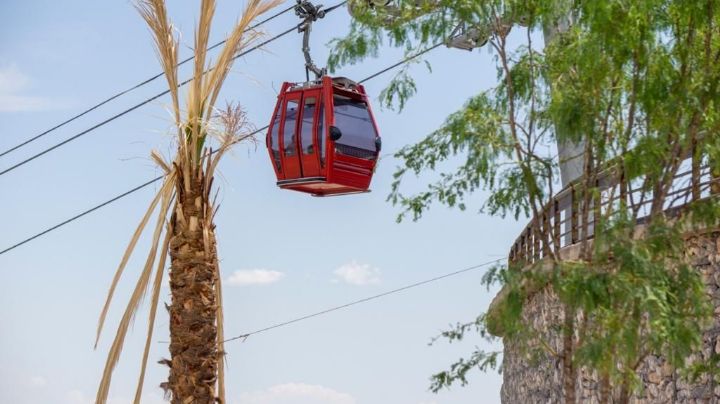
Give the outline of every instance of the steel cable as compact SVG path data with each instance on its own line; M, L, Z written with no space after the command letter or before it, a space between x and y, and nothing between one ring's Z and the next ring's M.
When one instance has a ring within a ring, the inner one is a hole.
M161 176L146 182L106 201L51 227L21 241L0 251L0 256L23 245L55 230L76 220L103 207L143 189L165 178ZM370 76L360 81L361 83L376 78L381 74L410 61L438 47L443 44L438 44L405 58L401 61ZM251 136L268 129L269 125L252 132Z
M146 85L163 76L165 73L159 73L151 77L98 103L87 109L73 116L51 128L16 145L0 153L0 158L31 143L68 124L106 104L120 97ZM256 29L262 25L294 9L293 5L265 19L250 27L248 31ZM209 47L207 50L210 51L224 44L227 40L223 40ZM194 55L179 62L176 66L179 67L194 59ZM151 101L158 97L154 97Z

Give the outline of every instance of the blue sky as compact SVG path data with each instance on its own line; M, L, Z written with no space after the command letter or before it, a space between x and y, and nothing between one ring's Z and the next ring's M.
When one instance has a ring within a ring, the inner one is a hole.
M467 213L436 205L418 222L395 223L398 209L385 201L397 162L392 157L381 160L372 185L373 193L349 197L319 199L278 189L264 147L242 146L224 160L218 180L222 205L217 218L221 270L225 281L226 335L236 335L504 256L524 223L476 213L487 195L479 191L471 197ZM483 270L467 273L229 344L228 349L228 399L235 404L458 404L499 402L500 375L473 373L470 385L433 394L428 392L429 376L483 343L479 336L458 344L427 346L430 339L453 322L471 320L486 308L495 293L479 285ZM120 285L99 350L92 350L96 322L114 270L135 227L154 192L152 186L0 257L0 403L91 404L114 329L139 271L144 249L138 251ZM160 71L148 31L129 1L5 1L0 3L0 150L7 148L62 121L73 114ZM0 236L1 249L159 174L148 155L153 148L167 155L171 149L166 98L162 98L0 178L0 205L5 215ZM418 141L477 92L492 86L497 75L488 51L469 52L440 48L427 55L434 72L414 65L419 93L401 114L374 107L386 153ZM240 101L258 128L268 123L278 90L284 80L301 81L304 76L300 34L291 34L238 61L220 98ZM161 79L76 121L21 150L0 158L1 170L166 88ZM114 377L111 403L128 403L134 392L147 321L147 310L139 312ZM348 32L350 16L341 8L313 26L312 49L318 62L327 59L327 41ZM185 41L180 56L188 56L198 2L167 0L170 12ZM168 355L165 344L153 343L143 402L162 402L158 385L167 374L155 361ZM395 49L384 49L378 58L342 70L342 76L360 79L398 61L403 56ZM219 0L212 41L221 40L242 7L238 2ZM299 22L291 12L264 26L270 36ZM167 316L162 309L156 322L155 341L167 340ZM376 97L392 76L392 72L367 83L368 93ZM406 193L419 189L438 174L430 173L404 183ZM161 299L170 300L166 287Z

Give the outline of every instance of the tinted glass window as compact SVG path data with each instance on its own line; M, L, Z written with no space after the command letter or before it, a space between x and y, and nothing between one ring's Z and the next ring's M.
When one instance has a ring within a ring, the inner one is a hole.
M277 114L275 116L272 123L272 127L270 137L270 143L272 158L274 164L278 171L281 171L280 149L279 142L279 131L281 115L281 108L278 108Z
M284 124L283 134L284 150L285 156L293 156L297 154L296 143L296 127L298 106L298 102L295 100L289 100L286 105L285 126Z
M364 158L369 158L373 157L376 150L375 140L377 135L367 106L364 102L352 100L344 97L334 96L334 105L335 125L339 128L343 135L336 143L338 151L344 154Z
M309 97L305 99L303 108L301 130L301 141L302 149L304 154L314 154L315 150L315 147L313 143L314 132L313 127L316 104L316 99L313 97Z
M324 131L325 115L324 104L325 103L321 102L319 107L320 111L318 119L318 147L320 151L320 158L321 166L324 166L325 162L326 151L325 130Z

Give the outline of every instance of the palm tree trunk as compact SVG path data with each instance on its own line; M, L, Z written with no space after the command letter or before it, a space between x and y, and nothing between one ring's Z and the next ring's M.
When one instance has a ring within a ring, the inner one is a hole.
M175 211L171 219L173 232L170 244L171 267L170 274L170 284L172 303L170 307L170 350L171 356L169 380L164 386L173 404L205 404L216 403L219 355L217 341L217 312L216 289L218 285L218 264L212 212L205 181L200 173L186 185L180 177L177 182L177 201Z

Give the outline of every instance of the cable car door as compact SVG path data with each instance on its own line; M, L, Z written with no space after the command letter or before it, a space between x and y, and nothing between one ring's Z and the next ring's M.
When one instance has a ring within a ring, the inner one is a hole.
M318 125L318 120L325 116L321 112L319 107L321 99L321 88L315 90L305 91L303 98L303 104L301 116L300 129L300 152L303 177L317 177L321 176L319 159L321 151L319 145L324 139L319 139L323 134L322 132L323 124Z
M285 175L285 179L296 179L303 177L300 161L297 131L298 125L298 116L301 99L301 93L287 93L284 107L282 135L282 150L283 166Z

